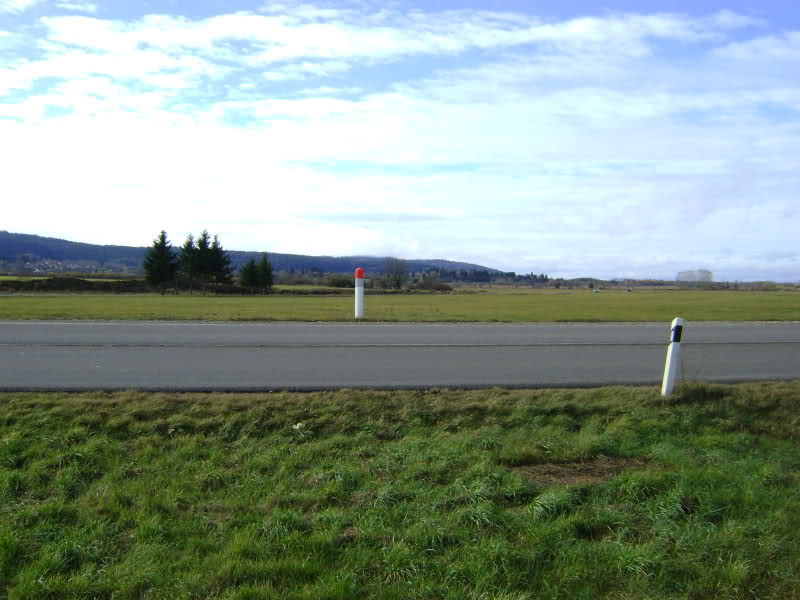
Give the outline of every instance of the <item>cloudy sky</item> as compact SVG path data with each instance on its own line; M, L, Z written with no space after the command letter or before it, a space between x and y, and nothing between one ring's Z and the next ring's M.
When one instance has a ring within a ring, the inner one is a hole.
M506 270L574 276L672 278L679 269L710 268L718 279L800 281L800 7L792 0L745 1L539 0L274 2L243 0L155 0L147 2L64 0L0 0L0 229L96 243L147 245L163 227L175 243L207 227L230 249L334 255L367 254L464 260Z

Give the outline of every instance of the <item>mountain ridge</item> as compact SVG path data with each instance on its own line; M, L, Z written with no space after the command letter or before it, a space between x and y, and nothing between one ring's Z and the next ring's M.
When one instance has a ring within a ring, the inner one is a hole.
M96 261L100 267L141 268L142 263L147 247L92 244L30 234L16 233L0 230L0 262L17 263L25 257L42 261ZM367 273L383 273L386 256L321 256L254 251L226 250L235 269L252 258L257 259L266 252L275 271L319 271L323 273L350 273L357 267L363 267ZM499 270L471 263L441 259L406 259L410 271L416 272L438 269L453 271L485 271L498 274Z

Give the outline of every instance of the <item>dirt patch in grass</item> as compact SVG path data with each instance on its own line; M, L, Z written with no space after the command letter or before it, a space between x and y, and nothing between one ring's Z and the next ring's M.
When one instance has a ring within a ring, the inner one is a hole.
M352 527L348 527L343 530L336 538L336 545L345 545L354 542L361 536L361 532L358 528Z
M520 474L529 481L537 485L547 487L557 485L588 484L605 482L630 469L651 467L652 463L648 460L643 458L599 457L591 460L568 462L544 463L512 467L511 470Z

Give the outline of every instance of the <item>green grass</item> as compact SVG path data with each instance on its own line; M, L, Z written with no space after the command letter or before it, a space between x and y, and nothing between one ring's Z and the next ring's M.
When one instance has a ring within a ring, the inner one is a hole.
M273 286L276 291L291 292L318 292L322 291L330 293L353 294L353 289L342 288L323 285L303 284L277 284Z
M800 292L680 291L644 291L631 293L608 291L596 295L587 291L549 291L509 293L507 289L496 292L419 295L368 295L366 299L366 315L370 321L390 321L466 322L471 321L538 322L577 321L669 321L677 315L694 321L717 320L800 320ZM353 319L353 301L351 297L278 296L254 297L129 295L86 295L37 295L0 297L0 319L157 319L347 321Z
M705 599L734 598L786 599L800 597L800 446L800 381L770 384L691 387L664 403L653 388L606 388L593 390L372 392L240 395L115 393L57 394L0 394L0 591L8 600L57 598L382 599Z
M53 279L54 277L49 275L43 276L6 275L0 275L0 281L38 281L42 280ZM123 277L114 278L92 277L83 276L74 274L65 273L58 276L61 277L72 277L88 281L107 282L112 282L127 279Z
M21 281L42 280L49 279L49 276L28 276L6 275L0 275L0 281Z

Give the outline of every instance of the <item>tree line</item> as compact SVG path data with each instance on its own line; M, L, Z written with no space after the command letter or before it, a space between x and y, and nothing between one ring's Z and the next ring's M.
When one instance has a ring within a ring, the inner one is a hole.
M273 267L265 253L258 262L253 258L241 265L237 274L232 266L230 257L222 246L217 235L211 236L206 229L196 238L190 233L182 245L176 249L167 238L167 233L162 230L151 246L147 248L143 263L147 284L160 289L163 295L169 286L187 288L192 292L196 285L205 289L234 284L234 273L238 286L243 291L267 293L271 290L274 280ZM546 285L552 281L545 273L519 275L513 272L491 272L487 270L453 270L434 268L412 275L407 261L387 256L384 260L383 277L372 277L373 287L401 290L410 285L416 289L437 290L445 291L451 288L445 283L457 281L477 283L489 283L497 281L535 285ZM325 283L334 287L353 287L352 277L348 274L329 276ZM321 280L324 273L319 269L310 269L310 273Z
M160 289L162 296L170 284L176 285L180 282L186 284L191 294L196 284L203 286L229 284L233 283L234 270L230 258L222 246L217 235L211 236L206 229L196 238L190 233L184 243L176 250L168 239L166 231L162 230L145 253L143 264L147 283ZM252 290L259 289L266 294L272 287L272 267L265 253L257 264L253 259L241 266L239 273L239 284Z
M550 277L544 273L540 274L528 273L530 274L518 274L515 272L505 272L482 270L468 270L464 269L456 270L451 270L439 268L428 269L424 272L429 275L433 275L443 282L493 283L494 282L505 282L530 285L545 285L552 281Z

